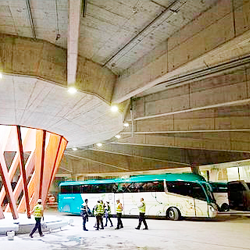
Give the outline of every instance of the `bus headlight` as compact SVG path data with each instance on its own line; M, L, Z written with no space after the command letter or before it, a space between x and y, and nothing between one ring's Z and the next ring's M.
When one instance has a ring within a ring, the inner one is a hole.
M209 207L209 217L215 217L216 216L218 211L216 205L214 204L210 204Z
M210 209L212 212L216 212L215 211L214 207L210 205Z

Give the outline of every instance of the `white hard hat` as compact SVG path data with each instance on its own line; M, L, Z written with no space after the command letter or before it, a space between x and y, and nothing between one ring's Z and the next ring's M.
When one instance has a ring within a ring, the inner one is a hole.
M38 201L38 203L42 203L42 199L38 199L37 203Z

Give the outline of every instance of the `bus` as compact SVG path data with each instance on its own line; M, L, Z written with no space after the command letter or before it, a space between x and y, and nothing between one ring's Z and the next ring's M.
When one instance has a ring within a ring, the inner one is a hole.
M60 189L58 207L59 211L74 214L80 214L80 207L84 200L88 199L90 208L94 207L98 200L109 201L113 215L115 212L116 200L119 198L123 205L123 215L128 216L138 215L138 209L137 205L142 196L146 203L146 216L164 216L172 220L177 220L183 217L206 217L210 218L216 216L218 211L210 186L201 175L190 173L184 173L182 174L169 174L153 175L135 176L128 178L111 179L101 180L92 180L72 182L64 182L59 185Z
M228 182L228 197L229 201L230 209L250 211L250 183L246 182L243 180L236 180L238 181L234 181Z
M218 206L218 210L222 212L229 211L230 207L229 208L228 190L228 186L227 182L209 182L210 185L212 189L213 195L215 199L216 203Z

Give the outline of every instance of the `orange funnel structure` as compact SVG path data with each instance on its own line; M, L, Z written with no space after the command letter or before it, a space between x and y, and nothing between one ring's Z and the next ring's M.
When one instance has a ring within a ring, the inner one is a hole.
M28 217L30 217L29 211L33 209L38 199L41 198L44 204L51 184L55 176L68 141L62 136L48 132L48 131L17 126L0 126L0 172L1 180L0 203L0 219L4 218L3 210L10 211L14 219L18 219L18 213L22 213L26 212Z

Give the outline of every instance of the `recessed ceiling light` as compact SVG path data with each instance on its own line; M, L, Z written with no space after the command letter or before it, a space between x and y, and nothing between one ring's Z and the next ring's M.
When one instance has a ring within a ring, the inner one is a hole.
M117 112L119 110L118 107L119 106L113 105L111 107L111 111L113 112Z
M96 145L99 147L103 146L102 145L102 143L97 143Z
M122 125L124 125L124 127L129 127L129 123L126 122Z
M71 94L75 94L77 91L78 90L74 87L72 86L68 88L68 92Z
M118 140L119 139L121 138L121 134L120 136L119 134L115 136Z

